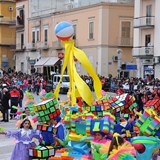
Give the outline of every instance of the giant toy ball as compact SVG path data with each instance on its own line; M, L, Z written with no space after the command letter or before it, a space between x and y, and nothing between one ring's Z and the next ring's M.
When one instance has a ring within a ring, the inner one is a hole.
M74 34L74 30L73 26L69 23L65 21L61 21L63 22L58 23L55 27L54 31L58 39L62 40L63 41L69 40L73 35Z

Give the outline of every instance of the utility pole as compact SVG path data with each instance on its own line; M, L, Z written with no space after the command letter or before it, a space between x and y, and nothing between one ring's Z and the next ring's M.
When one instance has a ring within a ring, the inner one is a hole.
M121 55L122 50L120 49L117 50L118 56L118 63L117 68L118 78L120 78L121 68L121 61L122 53Z

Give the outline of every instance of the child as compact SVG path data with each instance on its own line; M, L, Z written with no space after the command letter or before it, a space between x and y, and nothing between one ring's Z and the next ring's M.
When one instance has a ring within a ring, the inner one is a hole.
M12 153L12 155L10 160L28 160L30 159L29 154L29 148L36 146L35 142L31 139L35 138L39 139L39 135L34 132L32 127L31 124L30 120L26 119L25 118L21 125L19 130L15 131L9 131L5 133L4 133L8 138L13 137L17 139L17 142Z
M64 128L60 121L61 121L61 117L59 116L57 117L53 120L53 125L55 126L53 126L56 130L56 132L55 137L61 140L64 140L65 137Z
M102 157L102 151L101 153L100 148L102 148L101 146L104 144L110 144L110 140L107 140L106 137L107 137L105 133L101 132L95 132L94 135L95 135L93 140L91 142L91 150L93 157L93 159L103 160L106 155L106 153L105 155L104 153Z
M108 153L108 156L107 160L113 160L120 159L125 158L123 159L128 158L130 160L136 160L135 155L136 157L136 151L132 145L128 142L127 141L125 142L123 138L120 136L118 135L120 134L115 133L111 142Z

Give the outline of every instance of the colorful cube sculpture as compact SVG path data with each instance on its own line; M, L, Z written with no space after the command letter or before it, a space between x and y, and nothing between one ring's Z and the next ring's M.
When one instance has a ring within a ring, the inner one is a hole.
M160 118L157 114L153 109L146 108L142 116L141 115L139 119L136 123L136 125L140 130L140 132L144 135L149 136L153 136L155 134L156 130L158 130L160 126Z
M42 146L39 145L35 147L29 149L29 156L35 158L33 157L40 158L47 158L53 156L54 156L55 152L53 147L51 146L44 146L46 147Z
M91 107L86 107L86 109L89 113L90 112L99 117L103 117L104 116L103 112L106 111L107 111L117 116L116 117L117 119L120 115L120 111L121 113L134 114L135 112L136 107L137 109L137 105L135 101L135 97L128 94L122 94L122 95L114 97L108 100L102 100L95 102L94 101Z
M61 113L57 105L57 103L56 99L50 99L52 100L47 100L40 103L36 106L34 106L35 113L36 111L38 115L38 122L45 122L51 119L53 119L60 115Z
M104 117L100 120L94 120L92 116L90 114L87 116L86 123L86 133L92 134L92 132L102 132L107 134L111 136L113 135L114 129L114 124L115 118L112 114L108 112L104 112Z
M157 112L159 112L160 110L160 99L152 99L154 100L149 100L144 106L144 108L152 108Z

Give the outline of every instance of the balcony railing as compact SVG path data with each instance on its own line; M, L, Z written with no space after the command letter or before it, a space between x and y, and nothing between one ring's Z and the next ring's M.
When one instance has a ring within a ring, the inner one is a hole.
M24 44L19 43L19 44L12 45L10 46L10 50L15 51L21 51L25 49L25 48Z
M16 18L12 17L2 17L4 18L0 18L0 24L16 24Z
M132 56L135 57L142 57L146 56L146 57L155 55L154 54L154 47L136 47L138 48L133 48L132 51Z
M149 17L143 17L135 18L134 21L134 28L153 28L155 24L155 17L153 16Z
M59 50L63 49L63 46L61 41L53 41L52 44L53 49Z
M36 50L37 48L37 43L28 43L27 45L27 49L30 50Z
M130 47L133 46L133 38L127 38L119 37L117 38L117 42L118 44L116 45L121 46L125 46L128 47L126 46Z
M0 41L0 45L12 45L16 43L16 39L14 38L1 38Z
M43 49L48 49L49 48L48 41L44 41L46 42L39 42L38 44L38 48Z

